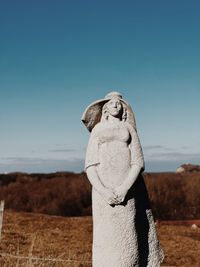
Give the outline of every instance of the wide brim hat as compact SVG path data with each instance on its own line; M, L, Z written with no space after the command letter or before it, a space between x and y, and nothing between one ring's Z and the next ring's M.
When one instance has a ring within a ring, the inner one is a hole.
M100 122L102 114L102 109L105 103L106 103L110 100L115 97L119 98L122 103L123 107L125 106L127 111L127 115L126 122L129 123L136 131L136 123L134 113L130 105L123 99L121 94L117 92L112 92L108 94L107 94L104 99L101 99L94 102L89 105L85 110L81 118L82 121L90 132L92 131L96 124Z

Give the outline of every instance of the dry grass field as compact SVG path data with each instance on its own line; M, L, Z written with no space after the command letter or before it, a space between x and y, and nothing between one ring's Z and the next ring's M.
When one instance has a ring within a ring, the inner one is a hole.
M4 220L0 245L0 266L5 267L36 267L63 267L61 266L69 267L84 267L91 266L91 252L92 230L92 222L91 217L60 217L29 213L19 213L8 211L4 213ZM165 260L162 266L196 267L200 265L200 228L193 229L189 226L173 225L160 222L157 227L162 246L165 252Z

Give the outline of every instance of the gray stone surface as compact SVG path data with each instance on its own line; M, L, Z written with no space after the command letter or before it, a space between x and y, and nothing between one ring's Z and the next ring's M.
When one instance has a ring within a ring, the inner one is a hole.
M132 109L127 102L123 100L121 94L115 92L111 92L103 99L95 102L88 106L83 114L82 119L88 129L91 133L87 149L85 163L85 169L89 180L92 185L93 236L93 267L155 267L159 266L163 258L163 253L160 247L152 214L149 204L148 196L142 176L142 172L145 168L143 154L136 128L135 117Z

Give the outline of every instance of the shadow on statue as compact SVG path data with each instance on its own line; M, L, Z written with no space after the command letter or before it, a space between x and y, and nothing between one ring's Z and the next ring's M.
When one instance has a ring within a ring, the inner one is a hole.
M135 220L135 224L134 229L136 229L138 244L139 262L139 266L144 267L148 265L149 248L149 244L148 239L150 226L149 228L149 221L147 216L147 212L150 208L150 204L148 195L142 174L140 174L134 184L130 189L127 194L123 204L126 205L126 204L128 200L134 198L135 200L136 215Z

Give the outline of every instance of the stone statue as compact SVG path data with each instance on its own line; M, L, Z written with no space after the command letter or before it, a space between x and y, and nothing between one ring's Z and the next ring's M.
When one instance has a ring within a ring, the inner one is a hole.
M83 122L91 133L87 149L85 163L85 169L89 180L92 185L92 202L93 224L93 250L92 257L93 267L159 267L163 259L163 252L160 247L151 210L149 204L148 196L141 172L144 170L144 162L142 150L137 133L136 124L134 114L132 109L128 103L122 99L122 94L115 92L110 92L104 99L96 101L87 107L82 117Z

